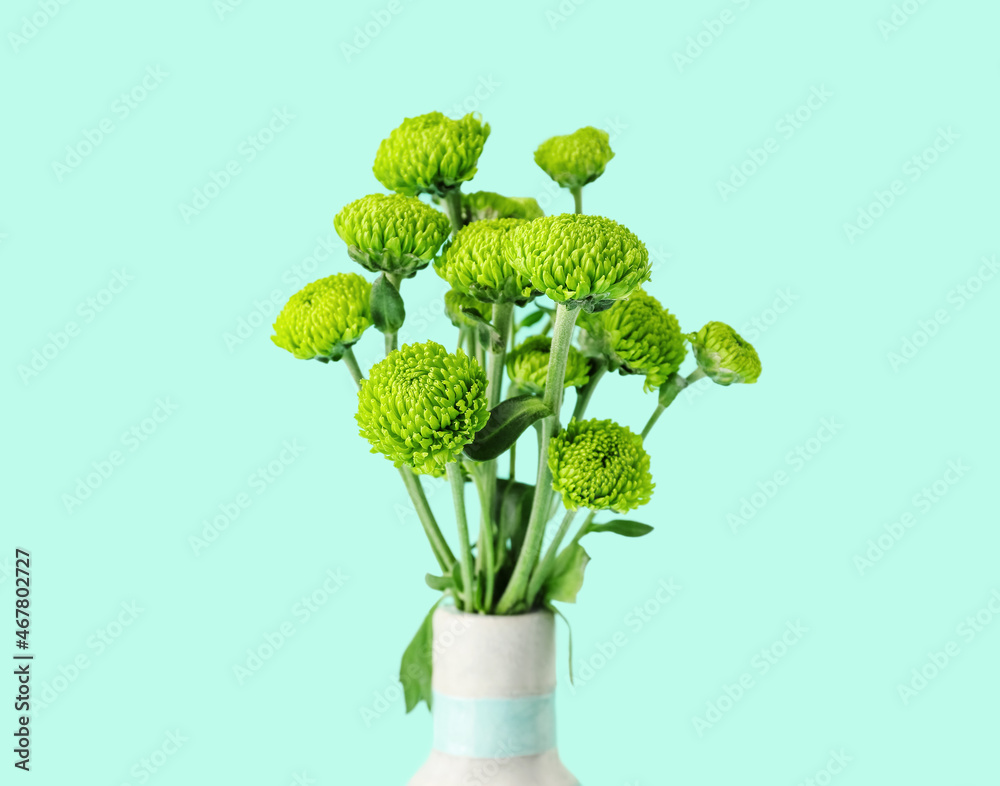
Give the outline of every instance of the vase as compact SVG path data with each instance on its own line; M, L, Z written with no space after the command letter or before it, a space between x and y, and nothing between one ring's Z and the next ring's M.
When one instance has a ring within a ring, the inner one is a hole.
M553 614L543 610L520 615L500 616L463 613L450 606L438 606L433 615L432 691L433 745L425 764L410 781L408 786L579 786L579 782L562 764L556 746L555 711L555 627Z

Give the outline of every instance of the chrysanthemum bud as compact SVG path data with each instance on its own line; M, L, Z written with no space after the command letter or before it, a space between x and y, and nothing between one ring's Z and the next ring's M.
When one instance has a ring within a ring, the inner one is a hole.
M519 226L529 224L525 220L509 218L477 221L464 227L450 239L434 263L436 272L456 289L486 302L513 302L519 305L525 304L537 294L527 277L523 276L508 262L503 250L508 238Z
M369 300L371 285L359 275L351 273L333 275L308 284L289 299L273 324L275 335L271 336L272 342L301 359L339 360L343 355L344 349L356 343L371 324Z
M523 393L542 394L545 387L551 350L551 338L547 336L537 335L528 338L508 354L506 362L508 375L515 386ZM588 360L574 347L570 346L568 357L564 384L564 388L584 386L588 381L590 375Z
M661 306L659 301L638 288L626 299L616 301L611 308L596 314L589 315L580 323L583 328L580 338L581 347L590 353L606 355L622 374L644 375L646 392L661 387L670 375L678 370L687 353L685 340L675 316Z
M372 367L368 380L362 381L356 418L362 435L372 446L371 452L382 453L397 466L407 465L422 473L440 475L447 463L455 461L465 445L470 443L489 418L486 393L487 379L483 367L460 350L452 355L436 342L405 345Z
M446 215L416 198L399 195L372 194L358 199L344 207L334 218L334 226L338 234L347 244L350 257L371 272L384 272L408 278L428 265L450 232L451 225Z
M473 177L477 170L477 162L490 132L490 124L483 124L479 116L471 113L458 120L452 120L438 111L405 120L379 146L373 168L376 177L387 189L411 196L423 193L441 195Z
M699 332L685 335L690 340L699 366L710 379L720 385L729 385L735 383L755 383L761 372L761 364L758 354L752 345L746 341L729 325L719 322L708 322Z
M565 429L552 439L549 445L548 463L553 477L553 489L561 493L565 507L569 510L585 507L594 510L610 509L622 514L649 502L654 487L650 470L650 458L643 446L642 438L610 420L572 420Z
M604 172L606 164L615 156L610 147L608 133L588 126L580 129L569 135L555 136L542 143L535 152L534 160L551 178L564 188L579 188L598 178Z
M463 217L465 224L477 221L502 218L513 218L530 220L544 216L543 211L534 198L526 197L516 198L506 197L493 192L481 191L462 195Z
M478 328L481 323L465 312L470 311L488 323L492 317L492 308L491 304L477 299L455 289L451 289L444 294L445 310L449 318L456 327Z
M628 296L634 289L649 279L651 269L645 245L630 231L611 219L587 215L563 214L535 219L516 228L502 248L513 268L530 281L532 286L559 303L575 302L588 311L599 311L610 306L612 301Z

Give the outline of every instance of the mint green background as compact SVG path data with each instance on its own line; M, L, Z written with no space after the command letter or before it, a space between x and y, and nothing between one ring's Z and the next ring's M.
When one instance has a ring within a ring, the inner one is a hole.
M32 551L34 690L65 688L33 717L33 784L145 783L137 768L177 729L189 740L146 779L157 784L293 782L403 784L422 762L431 741L428 713L405 717L393 678L402 651L433 598L421 578L434 564L390 463L368 452L355 431L351 384L343 367L296 362L270 345L268 319L236 347L224 340L264 300L282 302L307 280L354 268L341 248L302 279L294 270L332 230L331 217L348 201L381 188L369 171L378 142L405 117L469 102L494 128L472 187L538 197L549 212L572 209L531 160L538 142L584 125L611 126L616 159L584 195L586 209L627 223L662 259L648 288L691 329L718 318L746 331L764 359L759 385L722 389L706 382L674 404L648 440L658 489L638 518L658 527L646 541L590 538L592 562L572 620L577 670L622 640L613 657L570 690L560 661L559 729L562 758L585 784L800 783L826 766L832 750L853 758L834 783L997 783L1000 618L991 611L971 642L959 627L1000 589L995 503L997 277L966 302L955 293L998 248L998 6L984 1L909 3L915 11L896 32L879 32L893 3L697 2L666 7L636 2L480 4L400 0L390 22L348 62L341 48L384 4L282 4L248 0L221 17L210 0L155 7L121 1L67 4L27 43L1 45L5 117L0 224L4 280L5 501L0 582L10 632L13 548ZM404 286L412 338L454 339L438 304L442 283L428 271ZM640 428L654 404L637 379L611 378L598 391L590 412ZM852 244L841 226L899 177L908 191ZM773 135L780 147L734 196L724 201L715 184ZM234 158L243 171L189 224L177 207ZM124 461L83 505L68 513L62 496L115 448ZM252 504L196 558L188 538L242 492ZM106 117L115 130L60 183L51 165ZM952 640L959 655L905 705L896 687ZM748 671L755 685L702 737L691 722ZM908 512L914 526L863 576L853 557ZM941 127L960 137L916 183L901 174L906 161L932 143ZM18 370L72 319L81 331L38 375L24 381ZM733 23L683 71L673 56L726 8ZM735 534L726 519L779 470L789 481ZM232 669L283 624L294 634L241 685ZM119 439L168 396L179 408L134 452ZM817 86L834 94L790 140L775 129ZM252 162L238 148L283 107L295 118ZM305 449L260 496L247 478L279 455L286 439ZM88 324L78 312L122 266L135 279ZM764 675L753 659L797 620L809 631ZM169 76L126 118L111 106L157 65ZM890 357L941 309L947 319L909 362L894 368ZM101 654L89 642L133 600L143 611ZM913 498L944 475L951 460L970 469L924 512ZM295 605L322 585L327 570L349 578L306 620ZM789 461L826 417L843 428L802 465ZM15 34L40 5L19 0L4 7L0 31ZM641 626L634 613L669 579L682 589ZM378 356L374 332L358 348L366 364ZM780 315L767 311L784 290L793 304ZM451 522L446 493L432 493L443 521ZM10 735L15 713L5 700L0 725ZM365 724L379 694L388 709Z

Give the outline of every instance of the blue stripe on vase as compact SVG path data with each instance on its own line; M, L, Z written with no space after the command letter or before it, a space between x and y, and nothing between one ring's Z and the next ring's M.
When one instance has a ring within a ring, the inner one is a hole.
M440 752L455 756L490 759L502 759L539 754L556 747L554 694L505 699L487 698L472 699L455 697L433 691L434 748Z

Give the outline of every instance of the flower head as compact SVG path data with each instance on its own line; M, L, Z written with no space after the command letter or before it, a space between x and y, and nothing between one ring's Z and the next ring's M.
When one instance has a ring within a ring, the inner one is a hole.
M694 353L700 367L711 380L721 385L729 385L735 383L756 383L762 369L759 357L753 346L745 340L729 325L719 322L709 322L696 333L685 335L691 342Z
M553 476L553 489L561 493L565 507L569 510L585 507L595 510L609 509L622 514L649 502L654 486L649 468L650 458L643 446L642 438L610 420L592 420L579 421L572 420L565 429L552 439L549 445L548 464Z
M540 218L517 227L511 234L503 249L512 267L531 282L534 288L543 292L556 302L576 302L589 311L599 311L611 305L611 301L625 297L650 277L650 266L646 247L633 233L613 220L598 216L564 214Z
M515 198L503 196L493 192L479 191L466 195L462 194L463 220L467 223L489 219L506 218L513 218L530 220L541 217L545 214L534 198L527 197Z
M588 315L582 325L586 329L581 335L581 345L597 354L607 354L623 374L636 374L646 376L644 388L647 392L664 384L669 376L678 370L687 353L685 341L676 317L661 306L659 301L638 288L626 299L616 301L611 308L596 314Z
M521 274L508 262L503 250L512 234L518 227L530 223L522 219L507 218L476 221L462 228L448 242L434 264L436 272L456 289L484 301L491 302L513 302L523 306L536 295L529 279Z
M362 435L372 445L371 452L382 453L398 467L406 464L421 473L440 475L448 462L453 462L489 419L486 394L487 378L481 365L461 351L450 355L441 344L430 342L411 344L393 351L371 369L369 379L362 381L356 418Z
M551 349L551 337L538 335L529 337L511 352L507 357L507 371L512 383L525 393L540 394L544 391ZM564 387L578 387L586 384L590 378L589 365L586 358L572 345L569 349Z
M370 271L392 273L408 277L427 266L450 232L450 222L446 215L414 197L398 195L372 194L351 202L334 217L334 228L348 246L349 256Z
M405 120L379 146L373 168L376 177L387 189L411 196L426 192L440 196L463 182L470 180L477 171L477 162L490 132L490 124L483 124L479 116L471 113L458 120L452 120L438 111Z
M301 359L339 360L343 355L344 350L358 341L364 331L372 325L369 303L371 285L359 275L350 273L332 275L308 284L289 299L273 324L275 335L271 336L272 342Z
M449 318L456 327L478 327L479 323L465 311L471 311L487 323L492 317L492 305L472 297L456 289L451 289L444 294L445 310Z
M615 156L610 147L608 133L588 126L580 129L568 135L552 137L541 144L535 152L534 157L536 163L555 181L561 186L567 188L579 188L598 178L604 172L606 164Z

